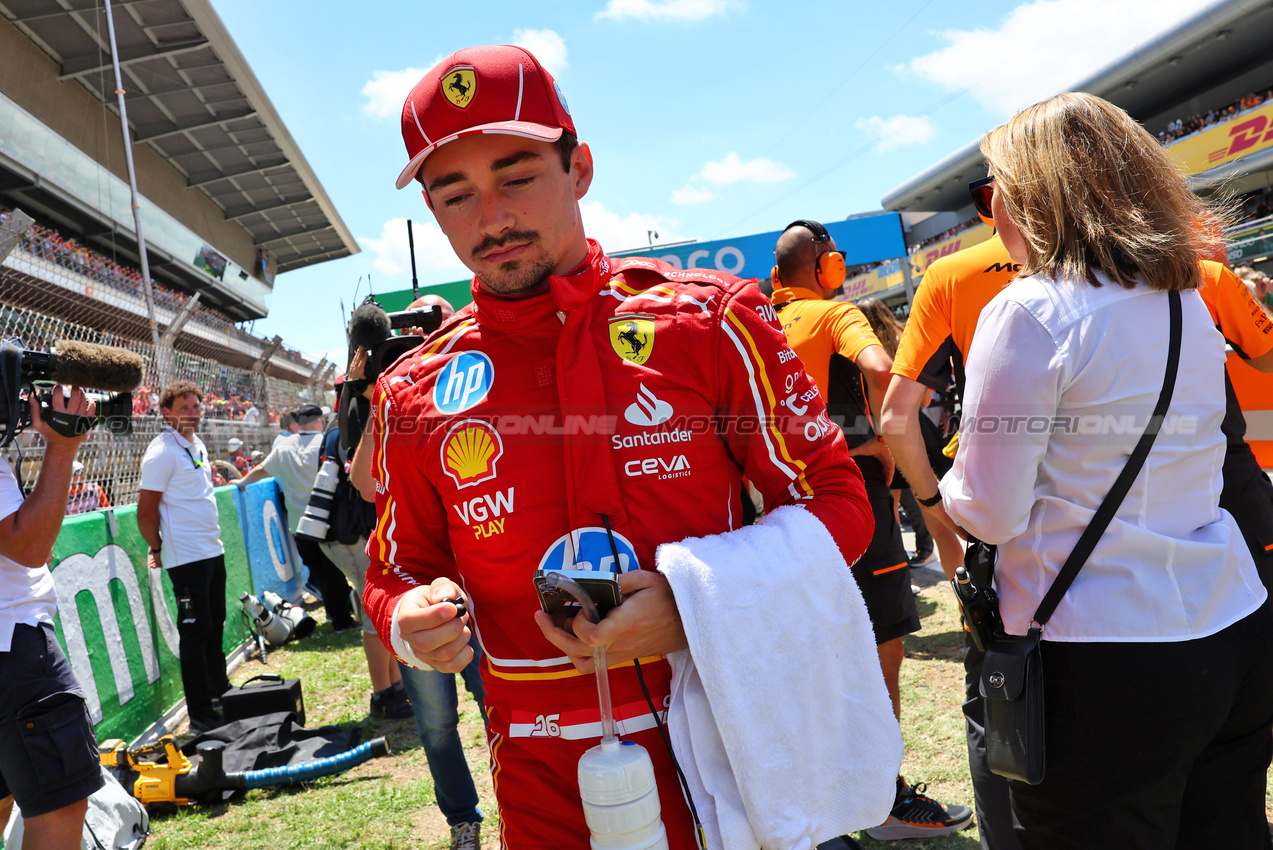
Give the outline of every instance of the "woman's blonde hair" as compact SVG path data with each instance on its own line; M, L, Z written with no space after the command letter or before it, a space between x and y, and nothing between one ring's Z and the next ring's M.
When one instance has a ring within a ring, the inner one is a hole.
M1026 109L987 135L980 146L1008 212L1024 240L1027 254L1020 276L1041 274L1058 279L1085 280L1098 287L1097 270L1127 289L1136 286L1138 273L1149 287L1162 290L1187 290L1200 285L1199 260L1223 238L1208 206L1188 189L1180 172L1156 139L1117 106L1087 93L1064 93Z
M877 338L890 357L895 357L901 338L904 326L885 305L882 301L872 298L866 298L855 302L868 321Z

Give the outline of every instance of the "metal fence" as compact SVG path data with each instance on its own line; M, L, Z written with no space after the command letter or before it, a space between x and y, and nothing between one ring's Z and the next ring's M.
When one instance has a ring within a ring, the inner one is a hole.
M161 429L154 349L147 324L112 300L110 293L80 295L62 281L45 280L6 266L0 268L0 339L15 339L27 349L48 350L64 339L116 346L138 353L146 364L146 378L134 396L134 434L117 437L99 429L89 435L76 456L85 466L86 480L102 484L113 506L133 505L137 500L140 460L149 442ZM193 380L204 391L207 414L199 432L213 459L228 457L227 441L234 436L244 441L246 451L268 451L278 428L268 423L271 415L294 408L304 401L330 405L332 397L318 389L273 377L263 378L250 370L229 365L216 358L223 350L209 334L182 332L172 354L174 378ZM34 484L43 454L43 443L33 432L23 432L1 455L16 467L21 457L24 486L28 493ZM261 424L247 424L237 418L252 403L257 407Z

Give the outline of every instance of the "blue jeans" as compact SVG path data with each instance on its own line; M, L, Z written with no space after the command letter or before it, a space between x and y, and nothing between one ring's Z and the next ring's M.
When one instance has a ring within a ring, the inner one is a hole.
M478 795L469 770L458 731L458 695L454 674L446 674L431 670L419 670L400 663L403 684L414 711L416 725L433 779L438 807L450 826L483 819L478 806ZM466 687L476 700L485 723L484 690L479 670L480 650L474 638L470 640L475 656L461 673Z

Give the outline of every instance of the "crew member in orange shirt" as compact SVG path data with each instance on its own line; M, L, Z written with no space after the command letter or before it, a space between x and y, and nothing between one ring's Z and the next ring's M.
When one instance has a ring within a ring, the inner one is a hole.
M1246 423L1226 368L1226 415L1221 426L1227 441L1220 506L1232 514L1242 532L1266 587L1273 589L1273 484L1261 469L1250 447L1245 441ZM1252 297L1248 288L1233 272L1220 262L1204 261L1202 265L1203 285L1198 289L1218 329L1236 353L1250 366L1264 373L1273 372L1273 322Z
M827 408L828 414L841 428L864 480L875 523L874 535L864 555L851 567L873 626L883 673L896 716L900 718L899 672L904 655L902 636L920 630L920 621L910 582L907 556L889 488L894 466L887 449L876 440L873 411L879 410L888 387L892 362L862 312L852 304L832 300L845 278L844 261L827 229L816 221L798 220L787 227L776 244L772 300L792 350L798 355ZM940 804L900 777L894 807L886 822L866 832L879 841L950 834L970 825L973 813L967 806ZM779 403L798 416L812 398L791 394Z

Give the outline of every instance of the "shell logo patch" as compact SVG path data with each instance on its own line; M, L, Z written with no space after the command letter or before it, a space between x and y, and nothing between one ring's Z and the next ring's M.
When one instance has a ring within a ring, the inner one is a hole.
M444 97L453 105L464 110L472 101L476 94L477 82L476 74L472 66L456 66L448 71L440 82Z
M655 339L655 325L653 316L626 314L609 318L609 335L613 350L619 357L639 365L645 364L651 355Z
M440 459L445 472L460 489L482 483L496 477L496 464L503 454L502 440L495 428L481 420L470 419L461 421L454 426L443 441L440 451Z

